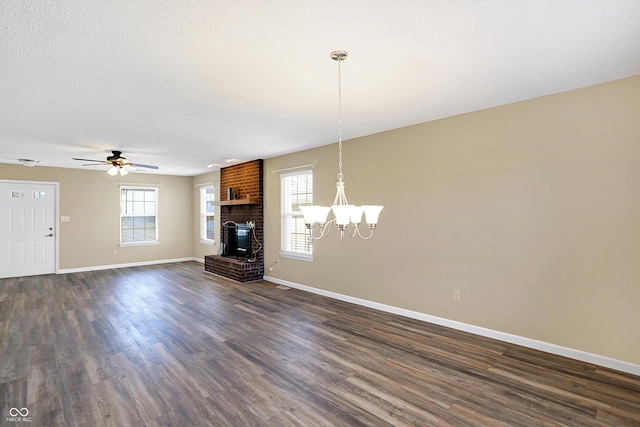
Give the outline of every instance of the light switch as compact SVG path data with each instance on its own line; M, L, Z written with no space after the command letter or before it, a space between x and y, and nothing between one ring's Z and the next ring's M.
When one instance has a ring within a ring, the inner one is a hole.
M70 216L61 216L60 219L61 222L70 222Z

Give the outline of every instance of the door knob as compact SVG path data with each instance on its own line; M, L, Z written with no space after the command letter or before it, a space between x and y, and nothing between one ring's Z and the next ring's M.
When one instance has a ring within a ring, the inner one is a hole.
M51 233L45 236L46 237L53 237L53 233Z

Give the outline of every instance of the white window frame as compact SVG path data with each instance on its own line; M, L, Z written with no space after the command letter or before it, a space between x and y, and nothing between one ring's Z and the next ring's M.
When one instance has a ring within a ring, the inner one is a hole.
M290 188L290 178L302 175L309 175L313 180L313 175L312 170L303 170L295 172L280 174L281 182L281 247L280 256L288 258L306 261L313 261L313 241L310 242L310 251L293 250L291 247L291 241L290 236L292 232L293 222L293 218L303 218L302 212L298 211L292 211L292 204ZM309 202L310 206L313 202L313 186L312 184L311 195Z
M207 193L207 189L213 189L213 199L215 202L216 196L216 190L214 185L204 185L199 188L200 202L200 229L199 242L203 244L211 245L215 245L215 217L216 219L215 207L213 213L207 211L207 201L205 197ZM214 239L207 238L207 216L214 216Z
M160 243L159 236L159 187L145 186L120 186L119 194L120 208L120 216L119 227L120 231L119 236L120 244L118 245L122 247L129 246L140 246L157 245ZM155 216L155 240L135 241L122 242L122 217L135 217L138 216ZM130 190L151 191L155 191L155 215L144 214L134 215L135 214L124 215L122 195L123 190Z

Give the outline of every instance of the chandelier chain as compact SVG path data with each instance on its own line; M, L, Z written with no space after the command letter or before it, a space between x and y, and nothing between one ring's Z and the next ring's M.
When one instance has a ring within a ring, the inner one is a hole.
M339 55L337 59L338 63L338 139L339 153L338 157L339 163L339 173L337 177L339 181L342 181L344 177L342 170L343 163L342 162L342 111L341 76L341 67L342 55Z

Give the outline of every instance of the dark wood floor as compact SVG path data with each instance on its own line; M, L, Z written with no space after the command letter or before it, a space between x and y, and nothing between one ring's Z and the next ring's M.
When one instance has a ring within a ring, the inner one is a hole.
M9 421L11 408L27 408L32 426L356 426L415 425L422 426L640 426L640 378L524 348L294 290L282 290L267 282L236 284L203 272L201 263L180 263L157 266L0 280L0 425L25 425Z

